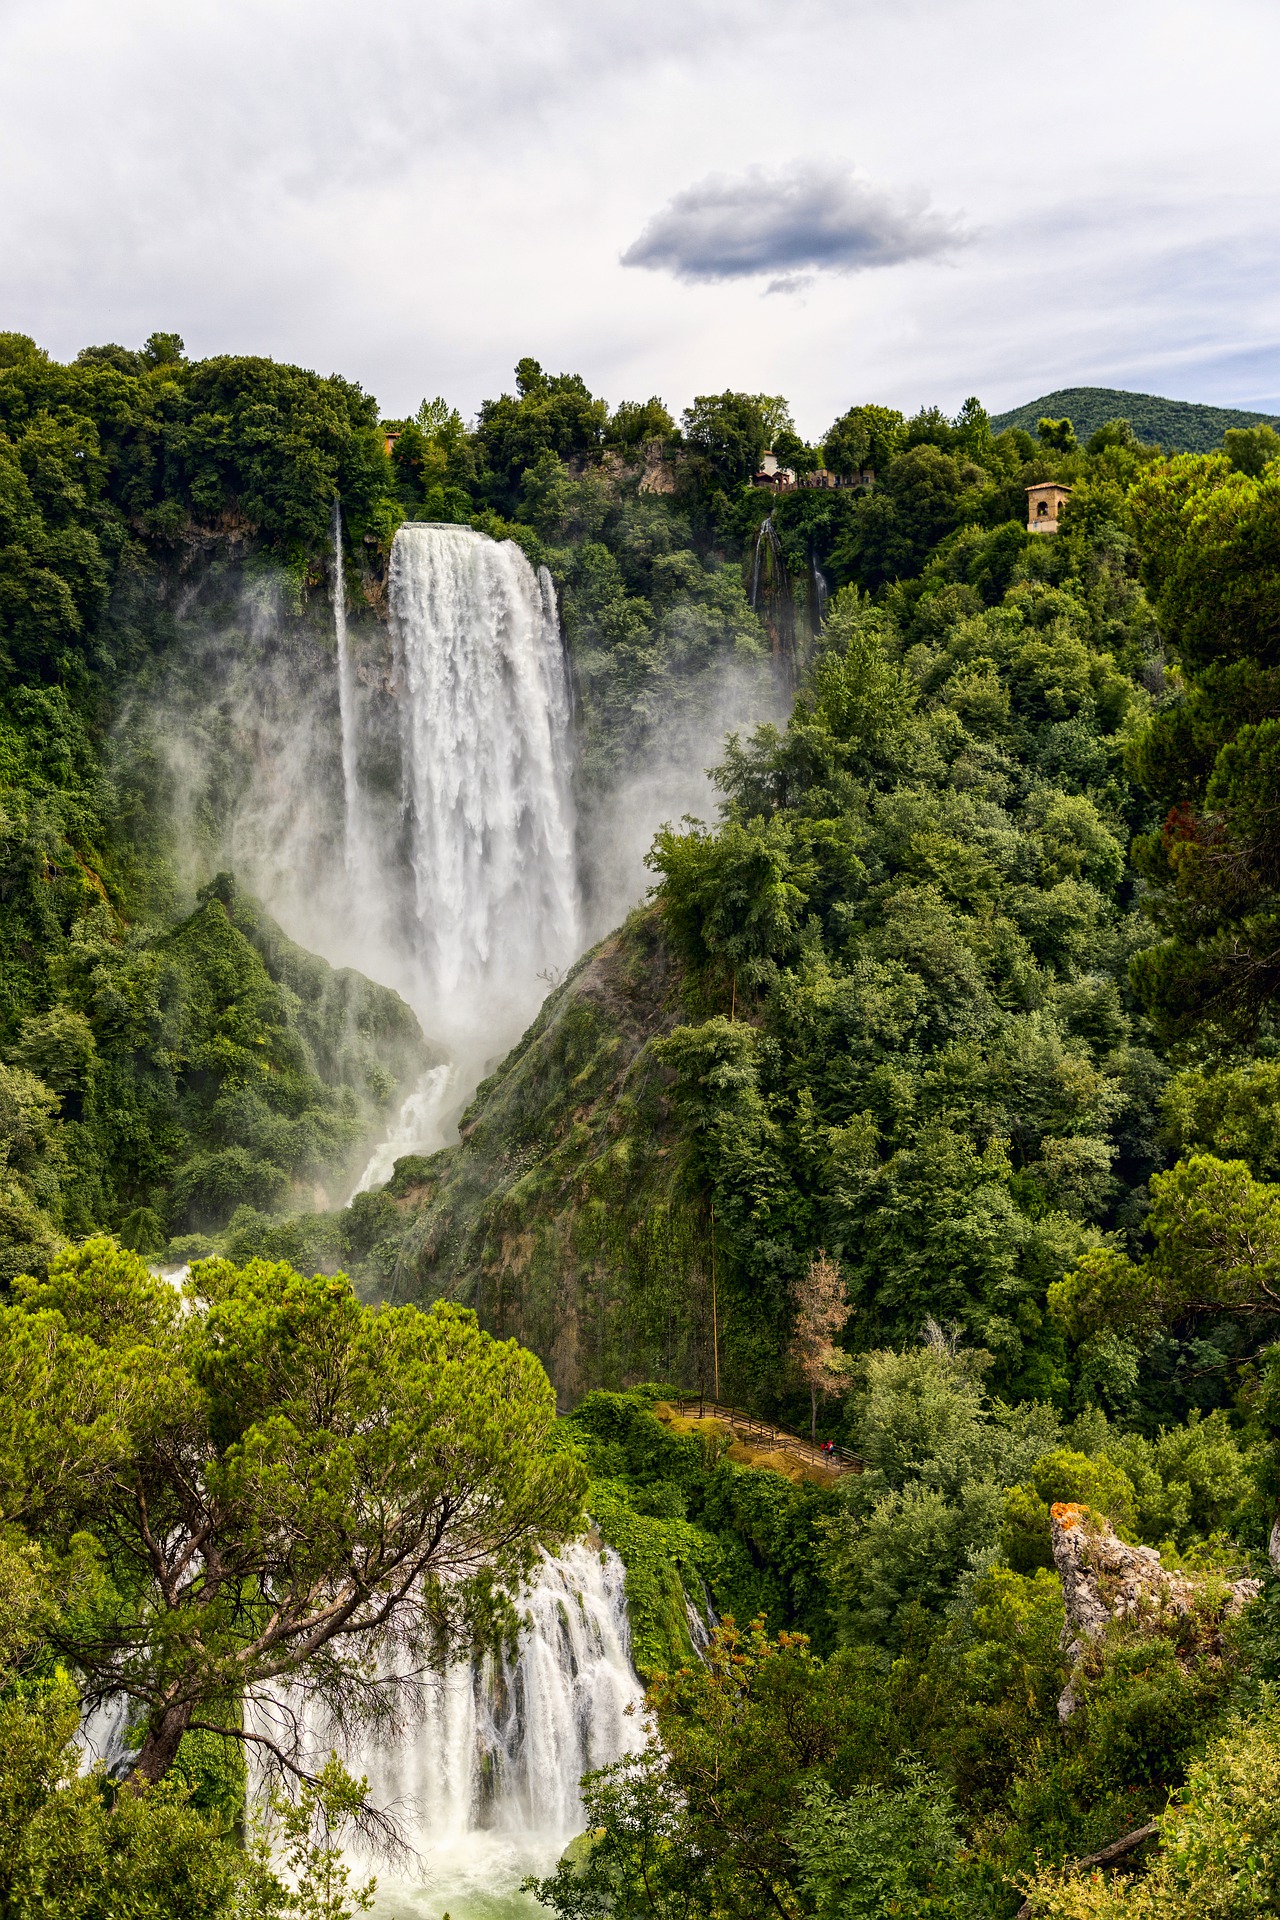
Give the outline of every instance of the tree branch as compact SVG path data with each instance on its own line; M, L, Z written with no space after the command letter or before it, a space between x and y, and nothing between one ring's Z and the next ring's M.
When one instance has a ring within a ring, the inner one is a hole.
M320 1788L320 1776L309 1771L266 1735L236 1726L193 1720L187 1729L207 1732L263 1750L270 1756L270 1767L313 1789ZM398 1864L415 1862L418 1856L389 1812L362 1801L359 1811L354 1817L357 1830L379 1847L388 1859Z
M1135 1850L1146 1841L1159 1833L1159 1824L1153 1821L1129 1833L1096 1852L1077 1861L1074 1866L1077 1871L1105 1865ZM1018 1910L1014 1920L1031 1920L1034 1910L1032 1898L1028 1897Z

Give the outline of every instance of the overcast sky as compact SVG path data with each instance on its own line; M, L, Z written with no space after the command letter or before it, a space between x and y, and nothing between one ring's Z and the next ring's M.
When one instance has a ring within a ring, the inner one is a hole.
M550 369L579 371L612 402L659 393L676 412L696 393L739 387L788 395L802 431L816 436L853 401L954 407L974 391L995 411L1067 384L1100 384L1280 411L1280 150L1270 103L1280 46L1275 0L556 0L0 0L0 325L29 332L59 357L106 339L136 345L153 329L180 331L191 354L258 351L359 379L393 416L442 391L468 414L531 352Z

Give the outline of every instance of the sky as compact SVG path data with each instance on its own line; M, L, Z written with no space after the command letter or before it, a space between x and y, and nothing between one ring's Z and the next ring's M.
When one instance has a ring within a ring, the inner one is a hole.
M29 333L60 359L109 339L136 346L153 330L180 332L190 353L259 352L358 380L393 418L440 392L470 416L529 353L551 371L576 371L612 403L659 394L676 414L695 394L737 388L787 396L801 432L815 438L852 403L956 407L973 392L995 413L1066 385L1100 385L1280 411L1280 148L1267 99L1280 52L1280 6L1264 0L570 0L8 0L0 0L0 326Z

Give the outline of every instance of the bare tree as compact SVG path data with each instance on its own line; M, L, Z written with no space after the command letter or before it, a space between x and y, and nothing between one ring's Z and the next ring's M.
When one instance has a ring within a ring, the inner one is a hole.
M836 1390L843 1384L849 1369L848 1357L835 1343L835 1336L841 1332L852 1312L838 1266L821 1249L812 1257L806 1275L794 1288L797 1316L789 1355L811 1394L811 1440L816 1445L816 1415L819 1395Z

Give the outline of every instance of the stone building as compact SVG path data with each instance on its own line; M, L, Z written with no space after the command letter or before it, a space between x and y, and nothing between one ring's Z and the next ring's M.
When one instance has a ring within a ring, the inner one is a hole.
M798 476L793 469L781 466L774 452L767 449L761 456L760 465L752 480L752 485L780 492L788 492L798 489L832 489L850 487L867 487L874 483L875 475L870 469L852 477L839 476L823 467Z
M1058 518L1061 506L1070 496L1071 488L1054 482L1044 482L1027 487L1028 503L1028 531L1032 533L1056 533L1058 529Z

